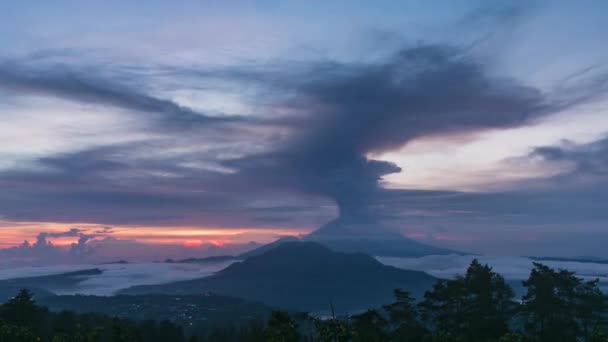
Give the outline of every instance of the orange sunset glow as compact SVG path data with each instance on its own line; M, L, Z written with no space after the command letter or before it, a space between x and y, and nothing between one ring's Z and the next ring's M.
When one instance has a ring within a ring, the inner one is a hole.
M122 240L131 240L147 244L170 245L182 245L186 247L196 247L205 244L210 244L219 247L229 244L240 243L246 243L250 241L263 242L273 241L277 236L296 235L306 234L309 230L302 229L284 229L238 228L194 227L165 227L119 226L107 227L98 225L82 223L65 224L65 223L15 222L0 221L3 231L0 247L4 248L13 247L19 245L25 241L35 242L38 235L43 232L49 234L64 232L76 227L81 230L83 234L92 236L97 239L109 237ZM55 237L50 236L46 239L57 246L68 246L78 241L79 237L75 236Z

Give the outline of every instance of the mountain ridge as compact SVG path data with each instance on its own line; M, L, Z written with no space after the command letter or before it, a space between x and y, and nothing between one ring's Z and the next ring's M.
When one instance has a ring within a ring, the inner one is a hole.
M435 282L435 278L423 272L404 270L382 264L371 256L361 253L347 253L337 252L315 242L292 241L283 243L261 254L251 256L243 261L233 264L211 276L202 278L159 285L139 286L120 291L120 294L150 294L154 293L180 295L211 292L263 303L270 306L307 311L328 311L331 303L339 310L346 311L364 309L389 303L392 299L392 293L395 288L402 288L419 296Z

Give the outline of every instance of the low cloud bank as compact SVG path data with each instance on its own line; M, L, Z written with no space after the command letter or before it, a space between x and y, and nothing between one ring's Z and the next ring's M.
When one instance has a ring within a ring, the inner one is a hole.
M102 273L83 276L78 276L82 279L76 287L71 287L56 292L60 294L70 294L111 295L122 289L139 285L151 285L199 278L208 276L223 269L235 261L223 261L221 262L195 263L145 263L69 265L8 268L0 269L0 280L62 274L75 271L95 268L100 269ZM534 260L526 257L510 256L437 255L431 255L422 257L412 258L378 257L377 259L384 264L404 269L423 271L439 278L452 278L464 274L471 261L476 257L480 262L491 265L495 271L503 275L507 281L518 283L522 280L527 279L534 262L540 262L556 269L562 268L574 272L580 277L587 279L600 279L600 286L604 291L608 291L608 264L593 262L547 260Z
M0 269L34 266L82 264L86 265L112 262L116 260L128 260L134 262L148 262L164 260L170 258L175 259L198 258L221 255L236 255L259 246L256 242L240 243L229 243L217 245L211 241L200 241L200 244L188 247L184 244L175 243L165 244L152 244L130 239L122 239L112 236L113 231L111 227L104 227L100 229L87 229L73 228L60 232L38 232L35 243L31 243L27 240L18 246L0 249ZM71 238L73 242L68 245L56 245L50 239Z
M69 272L87 269L100 269L103 273L83 276L79 276L82 280L76 288L54 291L59 294L111 295L118 291L132 286L143 285L151 285L198 278L209 276L233 263L235 261L223 261L198 264L156 263L117 264L89 265L25 267L0 270L0 280L62 274Z
M533 259L525 257L513 256L484 256L462 255L432 255L416 258L378 257L376 258L384 264L404 269L423 271L439 278L452 278L465 273L467 268L473 259L476 258L483 264L488 264L497 272L504 276L506 280L518 281L527 279L533 266L533 262L539 262L556 269L564 269L575 272L577 276L586 279L600 279L600 285L604 290L608 290L608 264L589 262Z

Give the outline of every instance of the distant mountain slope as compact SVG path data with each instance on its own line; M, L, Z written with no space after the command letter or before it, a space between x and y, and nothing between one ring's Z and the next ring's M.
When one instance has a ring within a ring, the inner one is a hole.
M423 272L402 270L381 264L372 257L359 253L350 254L334 252L325 247L313 242L285 242L259 255L250 257L242 262L234 264L210 277L161 285L134 287L121 292L125 294L199 294L207 291L265 303L270 306L309 311L329 311L331 301L338 312L343 312L373 307L391 302L393 288L403 288L419 296L435 282L435 278Z
M290 236L283 237L273 242L239 255L238 258L242 259L261 254L285 242L302 241L310 241L318 243L338 252L354 253L359 252L373 256L396 257L417 257L431 255L463 254L452 250L428 245L406 238L399 234L391 231L377 222L372 221L366 222L351 222L341 217L328 223L317 230L301 238Z
M103 273L100 269L94 268L95 269L90 269L64 273L60 274L30 277L24 278L16 278L5 280L0 280L0 300L5 300L7 295L11 297L15 295L19 289L24 288L32 290L37 297L52 295L56 291L69 291L77 289L80 282L86 280L87 276L96 275Z
M304 237L304 240L317 242L326 246L336 251L347 252L359 252L375 256L406 257L415 257L428 255L447 254L459 254L459 253L448 249L431 246L404 237L400 234L391 231L380 223L376 221L363 219L354 221L343 218L337 218Z
M394 238L380 239L349 238L343 239L326 238L317 236L305 238L309 241L314 241L336 251L351 253L355 252L359 252L375 256L408 257L417 257L429 255L436 255L451 254L456 252L449 250L431 246L419 243L413 240L405 238L395 233Z
M282 244L288 242L297 242L302 240L294 236L287 236L277 239L277 240L241 254L237 257L240 259L244 259L248 258L252 256L257 256L262 254L273 249Z
M237 257L230 255L220 255L218 256L213 256L201 258L190 258L174 260L175 259L167 259L163 262L168 263L213 263L218 262L229 261L238 259Z
M597 257L572 257L568 258L564 257L541 257L529 256L530 259L537 261L557 261L572 262L587 263L604 264L608 264L608 259Z

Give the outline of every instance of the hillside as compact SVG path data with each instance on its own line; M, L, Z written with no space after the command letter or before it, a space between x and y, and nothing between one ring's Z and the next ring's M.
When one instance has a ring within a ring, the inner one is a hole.
M181 295L211 292L261 302L270 306L309 311L329 311L331 301L338 312L343 312L373 307L391 302L393 289L402 288L410 291L416 295L420 295L434 283L435 278L423 272L403 270L381 264L370 256L359 253L350 254L331 251L325 247L313 242L285 242L260 255L253 256L240 263L236 263L210 277L161 285L132 287L121 292L125 294L148 294L152 293Z
M95 313L138 321L154 320L158 321L169 320L182 326L187 332L201 334L204 330L240 326L244 326L251 320L266 317L271 309L261 304L244 301L240 299L207 293L203 295L179 296L155 295L129 296L122 295L118 296L96 296L68 295L47 297L37 300L39 304L47 307L53 311L60 312L65 310L80 313Z

